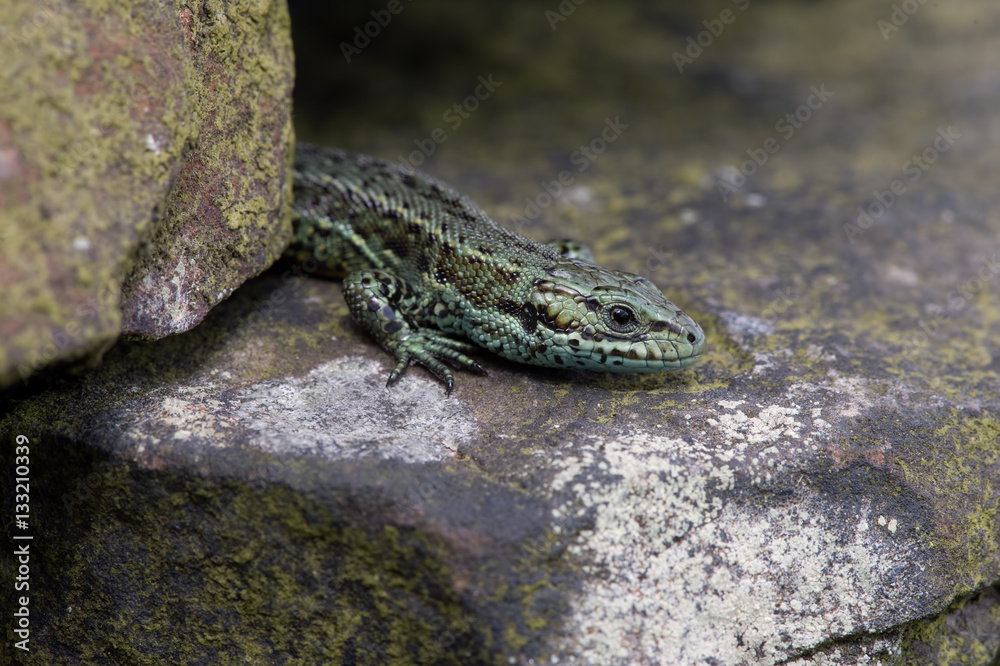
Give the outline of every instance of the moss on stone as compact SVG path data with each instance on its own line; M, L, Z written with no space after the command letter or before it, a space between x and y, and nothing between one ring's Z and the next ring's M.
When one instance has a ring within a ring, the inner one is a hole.
M411 528L388 525L364 529L284 486L254 487L246 482L201 480L165 472L140 471L125 465L102 463L97 480L61 519L51 506L53 524L43 527L76 536L72 543L60 539L39 555L52 578L37 595L36 608L46 607L37 632L48 639L36 644L27 663L53 663L66 651L85 659L109 659L139 664L192 663L209 659L221 664L271 659L278 655L307 663L494 663L482 633L453 588L440 544Z
M996 541L1000 530L1000 495L992 480L1000 455L1000 422L994 414L969 415L953 410L943 423L927 436L919 438L922 446L920 456L901 455L899 461L907 482L931 500L937 515L937 523L928 533L928 539L941 539L948 552L947 571L940 574L943 578L954 581L954 596L966 595L987 582L1000 557L1000 544Z
M936 616L914 622L902 630L900 640L902 648L900 663L907 664L914 663L948 665L966 664L970 666L992 666L1000 652L1000 637L996 632L996 627L1000 627L1000 603L996 603L997 595L987 590L985 594L961 597ZM986 609L972 607L982 605L992 599L993 604ZM970 613L976 613L981 617L964 617Z

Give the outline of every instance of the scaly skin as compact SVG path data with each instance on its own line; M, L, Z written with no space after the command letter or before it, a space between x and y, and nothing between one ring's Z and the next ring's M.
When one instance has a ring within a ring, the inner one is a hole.
M542 366L600 371L650 373L683 368L697 361L705 345L702 329L644 278L594 265L587 249L567 241L545 245L498 226L470 200L428 175L363 155L299 143L294 164L294 239L286 255L297 261L317 258L323 274L344 279L344 294L354 318L398 361L388 380L394 383L412 360L425 366L453 389L453 375L444 362L486 374L468 354L482 348L514 361Z

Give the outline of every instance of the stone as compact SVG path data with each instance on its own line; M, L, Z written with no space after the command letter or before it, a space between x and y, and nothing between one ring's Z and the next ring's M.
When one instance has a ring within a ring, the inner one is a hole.
M0 75L0 241L0 278L4 287L0 307L0 386L26 381L51 363L96 358L121 334L155 339L189 329L241 284L277 259L289 237L290 159L294 139L290 122L290 95L293 73L287 9L283 3L94 3L70 6L54 2L13 2L0 9L0 47L5 65Z

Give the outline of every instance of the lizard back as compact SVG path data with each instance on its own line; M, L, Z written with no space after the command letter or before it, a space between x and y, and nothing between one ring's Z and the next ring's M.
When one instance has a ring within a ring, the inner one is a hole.
M485 307L505 296L521 295L534 280L557 262L560 253L554 248L502 228L469 199L435 178L382 160L344 150L318 148L299 143L295 163L295 222L290 254L302 260L311 255L321 262L321 273L339 279L360 268L377 268L393 273L412 286L427 289L455 291L476 307Z

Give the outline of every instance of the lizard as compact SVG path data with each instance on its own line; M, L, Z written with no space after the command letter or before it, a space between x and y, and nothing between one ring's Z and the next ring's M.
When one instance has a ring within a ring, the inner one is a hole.
M412 361L421 365L445 383L449 395L455 384L449 365L486 375L485 369L469 355L484 349L512 361L539 366L593 371L647 373L679 369L695 363L703 352L706 337L697 323L671 302L645 277L598 266L587 247L571 241L538 242L499 225L468 198L433 177L407 167L350 151L297 143L293 168L293 238L284 256L293 261L316 260L319 275L342 279L344 296L354 319L397 363L388 376L387 387L397 381Z

